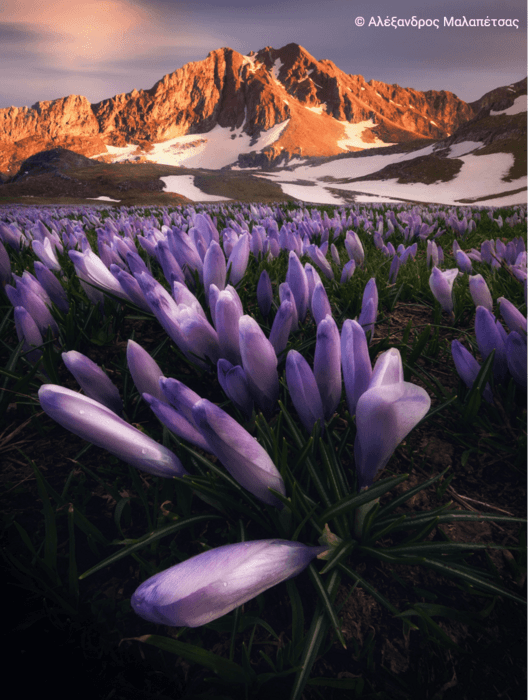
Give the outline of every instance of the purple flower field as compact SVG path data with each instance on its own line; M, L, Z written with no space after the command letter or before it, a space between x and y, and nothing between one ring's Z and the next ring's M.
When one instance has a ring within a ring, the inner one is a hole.
M3 558L20 612L16 636L33 653L47 637L81 669L95 697L206 698L330 698L487 697L493 686L515 699L526 684L523 673L527 435L527 207L498 208L355 204L350 207L223 204L176 207L3 207L0 211L1 356L0 449L2 456Z

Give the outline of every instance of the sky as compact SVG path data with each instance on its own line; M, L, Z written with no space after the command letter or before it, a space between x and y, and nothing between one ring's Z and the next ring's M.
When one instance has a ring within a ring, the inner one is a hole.
M86 96L92 104L135 89L149 89L161 78L189 62L203 60L211 50L227 46L243 54L268 46L279 48L295 41L317 59L330 59L344 72L419 90L448 90L469 103L494 88L520 80L527 75L527 5L525 0L337 0L197 0L186 2L159 0L0 0L0 108L27 106L73 94ZM393 21L396 26L378 26L379 22ZM473 26L462 26L464 19Z

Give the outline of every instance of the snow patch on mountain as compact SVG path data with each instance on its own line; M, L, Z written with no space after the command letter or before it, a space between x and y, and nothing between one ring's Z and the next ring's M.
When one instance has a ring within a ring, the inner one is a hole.
M509 115L514 115L522 112L526 112L527 108L528 100L527 95L521 95L514 100L514 104L510 107L504 110L498 111L491 111L489 114L495 116L504 114Z

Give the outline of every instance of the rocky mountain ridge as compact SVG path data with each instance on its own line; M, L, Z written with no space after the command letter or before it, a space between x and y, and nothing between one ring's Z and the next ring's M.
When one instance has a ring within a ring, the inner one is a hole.
M229 48L213 50L203 61L189 63L161 79L150 90L135 90L92 104L83 96L73 95L28 107L0 109L0 173L14 174L24 159L39 151L62 146L89 157L105 153L108 147L132 144L148 149L149 145L189 134L206 134L214 128L239 129L254 140L277 124L287 124L279 137L260 151L242 158L241 166L261 166L298 156L332 156L349 150L421 139L443 139L473 118L483 105L478 103L468 104L446 90L421 92L344 73L329 60L317 60L299 45L293 43L278 49L267 47L245 56ZM360 125L356 145L344 145L347 125Z

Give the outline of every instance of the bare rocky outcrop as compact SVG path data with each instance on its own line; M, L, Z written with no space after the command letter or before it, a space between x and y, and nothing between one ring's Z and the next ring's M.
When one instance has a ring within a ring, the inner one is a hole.
M210 52L204 60L188 64L161 79L150 90L134 90L91 105L85 97L74 95L48 102L40 102L32 107L0 109L0 172L12 177L24 160L36 152L63 147L91 157L105 154L107 145L138 144L144 154L153 143L166 141L187 134L206 134L216 126L242 130L257 142L259 135L276 125L286 123L285 128L274 143L254 153L240 156L240 166L251 162L267 168L295 157L326 157L357 149L339 144L346 136L343 124L366 122L376 126L363 129L360 144L402 143L419 139L445 139L485 107L485 102L467 104L448 91L421 92L344 73L329 60L316 60L302 46L292 43L280 49L268 47L245 56L227 47ZM509 101L513 88L495 96L497 103Z

